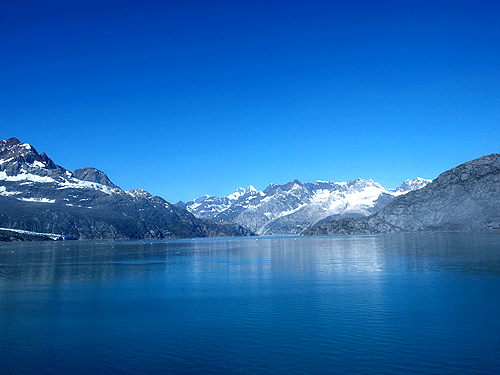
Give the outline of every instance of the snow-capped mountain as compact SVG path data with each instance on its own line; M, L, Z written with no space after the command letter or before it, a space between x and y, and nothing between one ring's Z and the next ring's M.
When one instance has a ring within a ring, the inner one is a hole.
M420 189L430 183L433 180L424 179L419 177L415 179L408 179L404 181L403 182L398 189L390 190L399 195L407 193L407 192Z
M372 180L357 179L347 182L337 182L317 181L313 183L302 183L296 180L283 185L270 184L264 191L259 191L251 186L246 189L239 188L232 194L227 197L216 197L204 196L184 204L187 209L197 217L215 220L221 222L234 222L260 235L281 235L298 234L323 221L347 217L360 217L369 215L381 209L395 197L424 186L431 181L420 178L404 181L398 189L388 190Z
M39 154L31 145L21 142L15 138L0 141L0 227L42 233L56 233L77 238L157 238L180 237L235 236L249 233L240 227L232 225L220 225L212 221L200 220L187 211L172 204L141 189L124 191L112 183L105 173L94 168L84 168L71 172L55 164L45 153Z
M121 193L122 191L110 181L104 173L93 168L85 168L77 170L73 173L57 165L44 153L40 154L30 145L19 141L15 138L0 141L0 180L3 184L0 188L0 195L14 197L19 200L49 203L54 203L58 195L65 196L66 204L72 205L88 199L82 198L75 200L76 196L65 194L64 190L71 189L99 191L106 194ZM60 194L49 190L59 190Z
M177 205L187 209L197 217L199 218L208 219L219 221L232 221L222 218L237 207L242 206L238 203L250 199L263 192L260 192L252 186L247 187L249 188L237 188L235 192L226 197L218 197L205 195L186 203L179 202ZM220 213L222 217L218 217Z

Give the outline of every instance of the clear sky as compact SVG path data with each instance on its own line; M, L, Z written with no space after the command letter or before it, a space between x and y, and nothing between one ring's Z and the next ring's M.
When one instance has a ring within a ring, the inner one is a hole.
M297 179L305 183L318 180L347 181L358 177L375 180L389 189L398 186L404 179L418 177L431 178L461 163L491 153L500 153L500 13L497 1L253 1L107 1L16 1L0 0L0 139L18 137L71 171L86 166L101 169L122 189L143 188L170 201L187 200L203 195L228 195L239 186L263 189L271 183L281 184Z

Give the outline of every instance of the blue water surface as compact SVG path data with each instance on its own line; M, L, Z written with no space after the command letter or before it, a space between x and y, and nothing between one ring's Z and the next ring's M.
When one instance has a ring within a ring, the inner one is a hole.
M202 374L494 374L500 371L500 238L493 234L438 233L403 235L334 237L305 237L181 240L158 242L59 242L0 244L0 373L25 374L140 374L145 373Z

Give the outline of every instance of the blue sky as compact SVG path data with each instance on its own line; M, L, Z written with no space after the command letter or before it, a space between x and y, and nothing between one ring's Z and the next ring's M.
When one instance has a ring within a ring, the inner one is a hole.
M391 189L407 178L435 178L438 174L463 162L500 150L500 14L497 2L423 1L162 1L0 1L0 138L18 137L69 170L89 166L101 169L122 189L143 188L172 202L192 199L203 194L228 195L239 186L263 189L270 183L282 184L295 179L305 182L320 180L343 181L369 177Z

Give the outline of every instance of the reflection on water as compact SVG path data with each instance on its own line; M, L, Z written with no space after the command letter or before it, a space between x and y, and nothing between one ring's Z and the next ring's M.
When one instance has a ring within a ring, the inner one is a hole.
M49 373L106 373L110 372L227 373L262 374L291 373L361 373L370 374L433 373L493 373L500 365L497 354L500 350L500 235L485 234L440 233L384 236L259 238L190 240L159 242L50 242L0 245L0 368L13 373L35 373L42 367Z
M452 270L458 272L499 274L499 236L485 234L441 233L387 236L260 238L172 241L168 242L56 242L5 244L0 245L0 285L12 283L28 285L42 285L81 282L86 281L103 282L122 277L139 279L158 276L150 273L179 268L189 272L195 281L198 277L206 278L211 272L224 266L227 273L224 277L234 280L241 277L260 278L283 273L288 277L315 277L324 278L337 273L363 273L367 275L388 272L422 272Z

